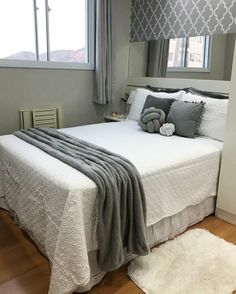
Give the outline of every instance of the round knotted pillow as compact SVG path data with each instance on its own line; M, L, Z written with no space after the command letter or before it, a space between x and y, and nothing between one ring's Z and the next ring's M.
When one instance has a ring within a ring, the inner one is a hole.
M145 109L140 118L139 123L140 127L145 131L151 133L158 133L161 126L165 121L165 113L160 109L154 108L156 107L150 107L152 108Z
M175 130L175 125L171 123L166 123L165 125L164 123L160 129L160 134L166 136L172 136L174 134Z

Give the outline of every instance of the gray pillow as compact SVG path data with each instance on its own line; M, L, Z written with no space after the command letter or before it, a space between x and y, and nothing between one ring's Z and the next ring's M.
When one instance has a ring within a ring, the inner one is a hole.
M193 88L189 88L188 91L189 92L193 94L199 95L204 97L208 97L216 99L229 99L229 94L221 94L212 92L204 91Z
M172 104L175 100L176 99L168 98L160 98L150 95L148 95L145 101L144 106L142 112L143 113L145 109L147 109L151 107L156 107L154 108L159 109L163 110L166 116L168 115L170 109Z
M144 88L147 89L153 92L160 92L171 93L175 93L180 91L183 89L177 88L169 88L155 87L148 85Z
M176 101L172 105L169 113L167 119L167 123L173 123L175 126L175 134L181 136L190 138L194 138L198 127L202 112L204 108L204 102L197 103L193 102Z

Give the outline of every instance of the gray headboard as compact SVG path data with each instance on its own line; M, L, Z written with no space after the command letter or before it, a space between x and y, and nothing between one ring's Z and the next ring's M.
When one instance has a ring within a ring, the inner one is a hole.
M126 92L128 93L132 90L138 87L145 87L148 85L155 87L172 88L187 88L192 87L203 91L207 91L222 94L226 94L230 93L230 88L231 82L229 81L209 80L189 79L185 79L163 78L156 78L136 77L129 77L127 81L127 85Z

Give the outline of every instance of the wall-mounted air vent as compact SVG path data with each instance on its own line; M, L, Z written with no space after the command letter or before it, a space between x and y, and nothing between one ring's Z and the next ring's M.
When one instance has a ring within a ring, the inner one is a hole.
M33 125L35 128L38 127L44 127L53 128L57 128L57 113L55 108L49 108L47 109L33 110Z
M33 127L36 128L36 127L57 128L63 128L64 126L64 114L63 107L50 107L48 108L40 108L26 109L20 110L20 125L21 129L25 129Z

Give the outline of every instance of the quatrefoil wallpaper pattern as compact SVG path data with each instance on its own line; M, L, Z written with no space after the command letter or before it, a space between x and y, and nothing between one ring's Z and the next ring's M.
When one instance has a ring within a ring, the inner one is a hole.
M236 0L132 0L131 27L131 42L153 40L172 38L203 35L210 35L220 33L229 33L236 32Z

